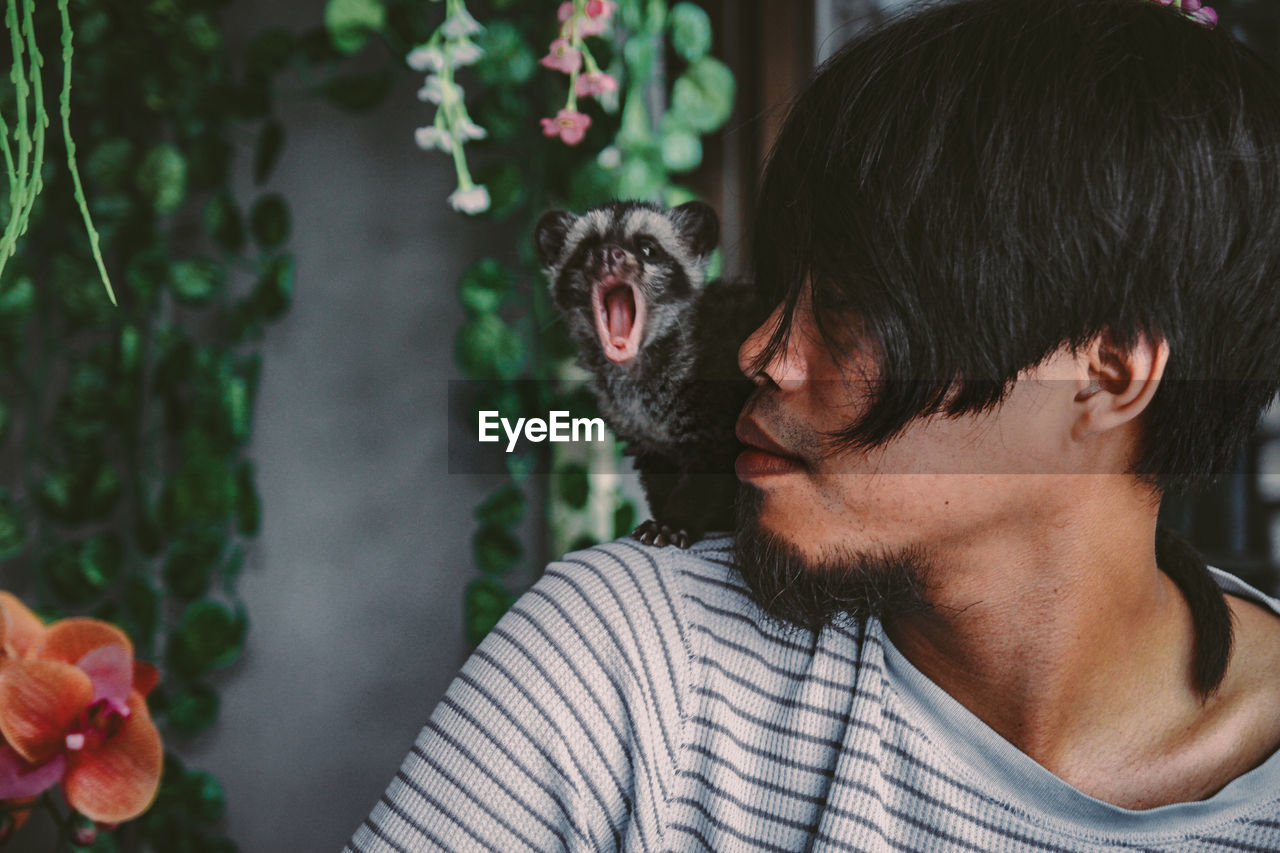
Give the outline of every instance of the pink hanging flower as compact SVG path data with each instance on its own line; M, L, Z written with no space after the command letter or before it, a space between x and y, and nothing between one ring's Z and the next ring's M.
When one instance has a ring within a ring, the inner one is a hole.
M603 34L616 7L616 3L611 0L589 0L585 8L585 14L570 23L571 19L575 18L573 2L563 2L558 10L558 18L562 24L562 34L567 37L572 36L575 29L579 36L584 38Z
M582 141L591 123L590 117L583 113L566 108L560 110L554 118L545 118L541 119L544 136L550 137L559 137L565 144L575 145Z
M1180 10L1189 18L1209 29L1214 28L1218 22L1218 16L1215 10L1211 7L1203 5L1202 0L1154 0L1162 5L1171 6Z
M1212 7L1204 6L1200 0L1182 0L1181 9L1192 19L1208 28L1214 28L1218 21L1217 13Z
M572 46L568 39L562 38L557 38L550 44L550 53L539 61L543 66L569 74L573 74L580 70L583 61L581 52Z
M579 77L576 84L576 94L580 97L597 96L618 90L618 81L612 75L599 71L585 73Z

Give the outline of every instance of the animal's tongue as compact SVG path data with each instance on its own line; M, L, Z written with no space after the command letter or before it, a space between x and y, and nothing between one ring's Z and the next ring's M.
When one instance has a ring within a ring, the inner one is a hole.
M624 346L630 337L635 320L635 307L634 296L630 287L620 286L612 289L604 295L605 308L609 333L615 345Z

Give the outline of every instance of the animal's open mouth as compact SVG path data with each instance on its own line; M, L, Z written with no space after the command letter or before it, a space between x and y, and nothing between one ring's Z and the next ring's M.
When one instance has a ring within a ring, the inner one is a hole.
M615 363L624 364L635 358L641 345L647 311L643 297L637 288L626 280L610 275L596 282L593 288L592 299L597 331L605 357Z

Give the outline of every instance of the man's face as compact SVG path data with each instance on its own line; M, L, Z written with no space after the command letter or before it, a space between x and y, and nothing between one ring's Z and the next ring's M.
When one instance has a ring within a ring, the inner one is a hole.
M1023 375L996 410L976 416L917 418L890 442L869 451L834 450L828 435L847 427L864 411L877 366L868 346L839 364L816 331L807 293L798 302L786 344L756 375L749 368L781 318L778 310L741 346L739 364L758 386L739 419L738 434L747 448L738 458L737 472L743 486L739 547L742 572L766 608L801 621L820 622L833 615L822 601L833 598L836 609L885 615L882 610L924 605L939 567L971 565L985 553L1002 553L1042 525L1057 520L1089 479L1079 475L1063 425L1067 399L1077 393L1074 358L1064 352Z

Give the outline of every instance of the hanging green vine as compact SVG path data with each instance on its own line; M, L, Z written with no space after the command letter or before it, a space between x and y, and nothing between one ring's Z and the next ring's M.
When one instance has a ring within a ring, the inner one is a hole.
M273 108L280 96L321 97L347 112L363 113L384 98L408 48L422 39L427 0L377 4L389 17L333 31L320 22L300 35L279 28L259 34L235 57L217 25L222 0L169 0L141 5L121 0L8 1L5 23L14 55L10 86L0 87L0 118L9 191L0 201L0 472L0 562L7 587L48 619L88 614L126 629L139 659L156 663L161 679L148 699L167 748L204 735L218 718L217 674L238 660L250 623L237 583L247 544L260 530L262 514L249 447L264 330L288 311L294 279L288 202L269 185L286 140ZM167 752L158 798L142 818L114 829L92 826L49 793L38 806L56 811L62 849L230 851L236 847L219 829L226 799L218 779ZM351 73L344 61L378 31L383 67ZM62 145L45 135L55 72L61 72ZM62 63L45 68L39 48L61 35ZM122 284L117 308L107 271Z

